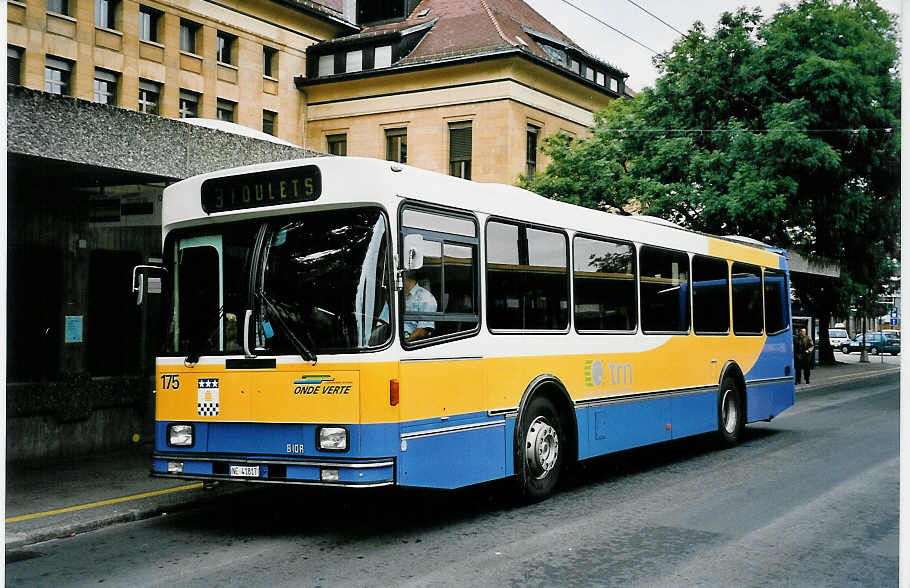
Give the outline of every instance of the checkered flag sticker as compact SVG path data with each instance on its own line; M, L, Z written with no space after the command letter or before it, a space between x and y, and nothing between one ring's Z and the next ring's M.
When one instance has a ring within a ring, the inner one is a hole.
M199 416L218 416L219 412L219 382L218 378L199 378L197 382L198 384L198 394L197 411Z

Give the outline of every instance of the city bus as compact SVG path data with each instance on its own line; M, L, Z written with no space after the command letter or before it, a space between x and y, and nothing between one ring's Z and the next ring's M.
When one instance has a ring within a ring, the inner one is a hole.
M390 486L452 489L503 478L515 479L517 494L532 501L550 495L565 468L578 461L636 447L710 433L725 447L738 443L748 422L769 421L794 403L793 354L786 252L757 242L698 234L654 218L616 215L551 200L513 186L478 183L386 161L349 157L319 157L212 172L172 184L163 195L163 267L145 270L158 273L164 346L156 361L156 433L152 475L187 479L368 488Z

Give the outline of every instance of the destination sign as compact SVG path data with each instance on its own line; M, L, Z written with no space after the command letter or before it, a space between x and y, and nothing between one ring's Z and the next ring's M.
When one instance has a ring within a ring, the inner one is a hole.
M209 214L219 212L284 204L314 201L321 195L321 176L320 169L314 165L305 166L207 179L201 185L201 204L204 211Z

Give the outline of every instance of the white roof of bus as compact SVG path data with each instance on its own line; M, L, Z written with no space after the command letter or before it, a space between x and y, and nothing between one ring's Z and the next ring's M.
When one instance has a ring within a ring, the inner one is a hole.
M251 213L272 214L300 205L274 207L268 211L253 209L208 215L202 211L198 193L203 180L213 177L278 169L300 165L318 165L323 173L322 194L317 201L306 204L307 208L335 206L342 204L383 203L391 216L396 214L399 198L408 198L490 215L516 219L547 226L682 249L695 253L709 254L709 242L717 240L749 257L758 250L778 255L778 251L757 242L749 243L692 232L665 221L657 222L651 217L623 216L589 209L549 199L511 185L475 182L388 161L367 158L327 156L255 165L209 173L179 182L166 189L163 217L165 229L172 224L201 218L203 223L219 217L247 216ZM186 197L186 189L196 197Z

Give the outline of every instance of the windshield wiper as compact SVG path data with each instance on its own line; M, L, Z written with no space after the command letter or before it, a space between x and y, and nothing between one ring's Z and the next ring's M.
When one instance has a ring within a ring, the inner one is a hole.
M190 364L197 364L200 358L200 349L204 344L220 326L221 320L224 316L224 306L222 305L213 323L207 324L205 328L200 331L206 335L204 337L196 338L192 338L188 341L187 348L187 355L185 358L185 363Z
M282 311L273 303L268 298L260 288L256 293L260 300L267 306L269 310L278 320L279 325L281 326L284 333L298 354L306 360L315 363L317 362L317 355L300 341L290 326L286 321L282 315Z

